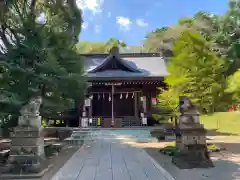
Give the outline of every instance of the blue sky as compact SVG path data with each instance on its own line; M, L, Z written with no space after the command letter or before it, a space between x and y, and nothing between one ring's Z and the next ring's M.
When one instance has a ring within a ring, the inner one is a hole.
M83 11L83 17L84 23L82 26L82 31L79 37L80 40L97 41L106 41L110 37L115 37L120 40L124 41L129 45L139 44L144 38L147 33L159 27L171 25L176 23L178 19L184 16L187 17L192 16L199 10L205 11L219 15L223 14L228 9L228 0L76 0L77 4Z

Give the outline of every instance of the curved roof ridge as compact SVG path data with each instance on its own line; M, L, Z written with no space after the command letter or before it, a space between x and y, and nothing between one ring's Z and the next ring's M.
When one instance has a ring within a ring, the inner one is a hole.
M94 73L96 72L107 64L115 57L117 61L118 61L124 66L132 72L138 73L142 72L137 69L133 67L126 63L124 59L123 59L118 56L113 56L111 53L100 65L89 71L89 73Z

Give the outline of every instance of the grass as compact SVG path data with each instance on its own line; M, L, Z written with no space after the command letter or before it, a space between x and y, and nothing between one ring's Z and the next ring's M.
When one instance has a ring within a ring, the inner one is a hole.
M202 115L200 118L201 123L205 125L203 126L208 129L217 129L217 132L224 133L240 134L240 112L218 112L220 113L215 113L211 115Z

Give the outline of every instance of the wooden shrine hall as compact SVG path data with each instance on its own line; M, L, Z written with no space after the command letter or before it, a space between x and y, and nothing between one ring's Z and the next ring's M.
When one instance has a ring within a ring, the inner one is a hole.
M165 86L163 82L164 77L167 76L166 64L164 59L157 53L131 53L119 54L118 46L111 49L110 54L83 54L84 62L84 69L87 77L88 85L85 102L81 119L81 126L85 127L89 126L114 127L139 126L146 123L146 121L151 111L152 106L156 104L156 97L159 92L158 87L162 87Z

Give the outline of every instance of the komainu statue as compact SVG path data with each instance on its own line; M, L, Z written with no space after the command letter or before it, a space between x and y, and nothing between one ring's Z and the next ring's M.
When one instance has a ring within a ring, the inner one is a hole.
M40 114L39 110L42 103L42 99L41 96L36 96L38 97L34 97L29 100L28 104L27 104L21 108L20 112L22 116L29 115L38 115Z

